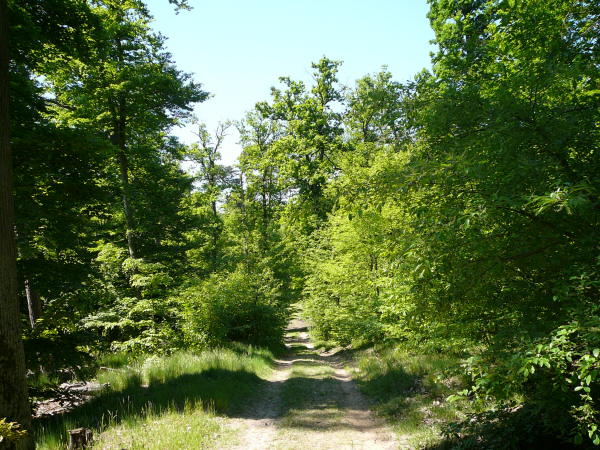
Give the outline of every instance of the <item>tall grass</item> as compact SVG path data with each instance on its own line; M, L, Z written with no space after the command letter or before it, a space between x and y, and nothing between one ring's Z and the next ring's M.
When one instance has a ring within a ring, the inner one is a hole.
M140 417L132 418L119 424L108 426L105 432L101 434L94 444L94 448L107 450L112 449L119 450L123 449L136 450L193 449L212 447L218 435L221 443L231 437L231 433L216 420L213 413L190 405L185 407L183 411L169 410L158 413L150 407Z
M38 449L58 449L67 447L67 430L80 427L91 428L98 439L95 445L100 448L201 448L211 440L224 439L226 435L215 418L215 414L233 414L243 407L259 389L264 377L270 372L273 355L266 350L240 346L232 349L217 349L199 353L181 352L168 356L133 357L121 354L111 357L104 357L101 361L104 365L97 375L97 382L107 383L107 387L85 404L62 416L36 420L35 432Z
M465 418L467 413L472 412L483 406L472 403L465 399L452 402L447 401L448 397L465 388L468 381L457 374L461 359L455 356L439 354L413 354L401 348L377 348L361 352L357 358L353 374L362 391L376 402L376 411L387 419L397 433L410 443L412 449L438 445L442 439L441 430L444 425Z

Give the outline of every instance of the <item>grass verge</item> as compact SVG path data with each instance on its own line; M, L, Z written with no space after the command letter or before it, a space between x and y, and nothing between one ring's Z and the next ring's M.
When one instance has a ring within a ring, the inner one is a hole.
M426 355L412 354L401 349L389 348L373 348L357 353L352 373L362 392L374 400L376 413L384 417L393 428L396 433L413 448L431 448L441 444L443 440L442 429L447 424L464 419L469 413L476 412L483 406L463 398L452 402L447 401L448 397L467 387L466 380L457 375L460 359L456 357L445 355Z
M239 346L234 349L217 349L200 353L181 352L168 356L135 357L119 355L102 359L106 367L98 372L97 379L98 383L108 383L108 387L97 394L90 401L63 415L38 419L34 425L37 449L56 449L67 448L67 430L80 427L92 428L96 439L94 448L207 448L211 442L226 440L228 433L223 431L214 414L233 414L245 406L260 389L265 377L270 373L273 355L267 350Z

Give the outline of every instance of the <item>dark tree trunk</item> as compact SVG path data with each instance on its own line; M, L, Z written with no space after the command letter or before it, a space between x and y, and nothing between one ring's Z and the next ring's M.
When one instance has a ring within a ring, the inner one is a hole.
M23 346L21 338L20 319L17 291L16 260L16 251L12 168L13 164L9 136L10 131L9 110L9 84L8 13L6 0L0 0L0 418L6 417L10 421L18 422L25 429L30 429L31 419L25 375L25 362ZM26 449L34 447L33 440L29 437L20 441L19 445L4 444L4 448L21 448Z

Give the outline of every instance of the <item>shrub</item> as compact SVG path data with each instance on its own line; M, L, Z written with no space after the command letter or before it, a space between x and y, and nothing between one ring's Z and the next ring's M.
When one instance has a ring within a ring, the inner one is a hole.
M280 285L275 280L271 273L267 272L261 274L238 268L236 271L215 274L205 281L184 291L181 300L184 305L184 326L187 343L193 347L207 347L222 344L231 341L243 342L263 346L271 346L281 343L287 316L287 308L281 293Z
M598 424L600 416L596 402L600 391L600 320L595 314L581 320L574 320L557 328L549 335L506 353L496 353L489 351L477 357L470 358L467 367L474 380L473 393L480 396L490 396L510 406L516 399L524 403L530 416L537 411L536 421L544 433L560 437L566 444L570 441L579 444L586 442L600 443ZM511 424L519 422L515 417L524 417L523 412L505 415ZM531 421L527 419L522 423Z

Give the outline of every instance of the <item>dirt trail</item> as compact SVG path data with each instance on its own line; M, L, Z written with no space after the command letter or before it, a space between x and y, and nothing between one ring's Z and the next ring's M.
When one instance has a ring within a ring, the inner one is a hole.
M370 412L368 403L344 368L344 360L335 354L321 353L315 350L308 337L306 323L295 318L288 326L286 342L289 352L286 356L276 362L276 367L256 402L245 411L241 418L235 419L234 427L239 430L239 442L232 448L239 449L387 449L407 448L397 441L392 431Z

